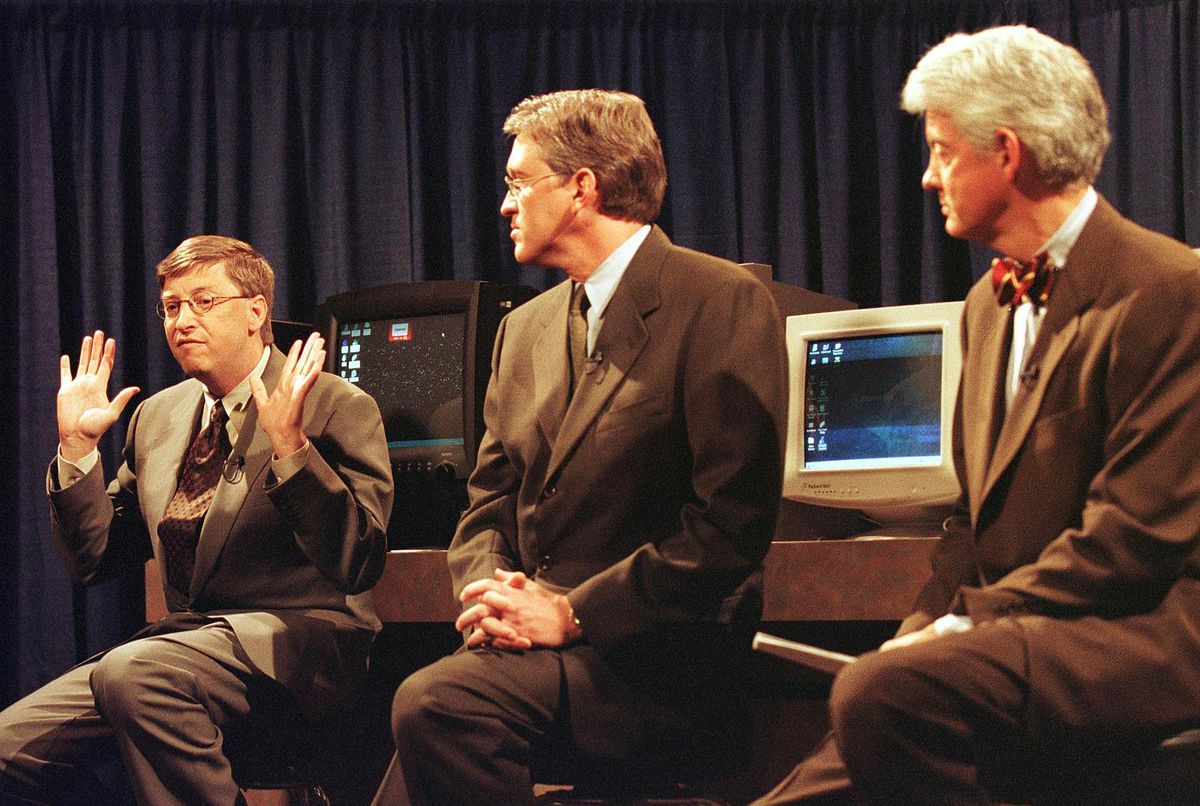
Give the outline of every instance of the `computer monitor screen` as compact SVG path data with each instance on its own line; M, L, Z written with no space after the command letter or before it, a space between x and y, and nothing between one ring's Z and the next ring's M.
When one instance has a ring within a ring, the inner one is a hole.
M379 405L389 446L392 452L412 450L421 456L438 455L445 461L460 463L464 458L463 399L464 313L453 313L374 318L362 321L339 322L334 360L334 371L372 396Z
M789 428L784 487L785 497L813 504L858 509L881 524L934 523L942 518L959 493L951 455L951 426L961 366L959 331L962 302L954 302L822 313L791 317L786 321L790 369Z
M898 464L935 465L941 461L941 367L943 336L941 330L812 340L808 345L808 364L805 376L805 467L831 469L885 467Z

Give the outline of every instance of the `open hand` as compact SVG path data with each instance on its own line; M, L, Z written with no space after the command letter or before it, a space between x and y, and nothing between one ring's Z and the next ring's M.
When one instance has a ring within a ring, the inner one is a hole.
M60 359L60 386L57 396L57 416L60 446L60 452L66 461L77 462L96 448L99 440L118 418L132 397L141 390L137 387L125 387L110 402L107 392L107 387L115 359L115 340L105 338L103 331L97 330L94 334L83 338L76 373L72 376L68 355L62 355Z
M276 387L269 396L260 378L254 376L250 378L251 391L257 406L259 425L270 439L276 458L283 458L302 448L306 440L301 428L304 403L325 362L324 338L313 332L302 346L299 341L294 342L288 354Z

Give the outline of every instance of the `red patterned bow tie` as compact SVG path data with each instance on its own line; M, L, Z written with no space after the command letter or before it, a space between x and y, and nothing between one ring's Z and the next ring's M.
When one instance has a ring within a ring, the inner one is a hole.
M1032 302L1036 305L1044 305L1048 299L1053 287L1057 269L1048 259L1047 254L1041 253L1028 264L1024 264L1011 258L997 258L993 260L991 268L991 277L998 304L1002 306L1016 307L1027 301Z

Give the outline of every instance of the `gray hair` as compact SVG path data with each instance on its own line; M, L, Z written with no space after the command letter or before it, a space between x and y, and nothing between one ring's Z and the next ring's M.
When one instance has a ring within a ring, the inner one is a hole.
M948 115L978 153L993 147L995 134L1000 127L1012 128L1031 154L1037 176L1047 187L1059 189L1080 183L1092 183L1099 172L1110 138L1107 123L1107 108L1091 67L1079 51L1025 25L993 27L973 34L953 34L929 50L910 73L901 94L901 109L914 115L934 110Z
M527 98L514 107L504 123L503 132L507 135L526 138L538 146L543 158L553 171L569 174L587 166L596 175L602 213L618 219L649 223L657 218L661 208L667 183L665 164L659 139L642 100L630 93L593 89L561 91Z

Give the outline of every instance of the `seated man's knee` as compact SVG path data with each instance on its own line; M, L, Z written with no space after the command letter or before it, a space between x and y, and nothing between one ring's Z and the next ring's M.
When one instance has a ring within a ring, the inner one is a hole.
M904 652L870 653L844 669L835 680L830 695L829 703L831 726L840 741L868 742L881 733L903 705L909 672L904 663Z
M449 708L449 685L427 667L408 676L397 689L393 698L391 714L392 731L398 745L403 742L408 743L418 740L435 730L439 715L445 715Z
M109 723L118 723L142 710L155 699L163 695L174 696L182 687L178 671L167 664L155 661L141 641L134 641L113 648L97 662L90 676L90 683L97 710Z

